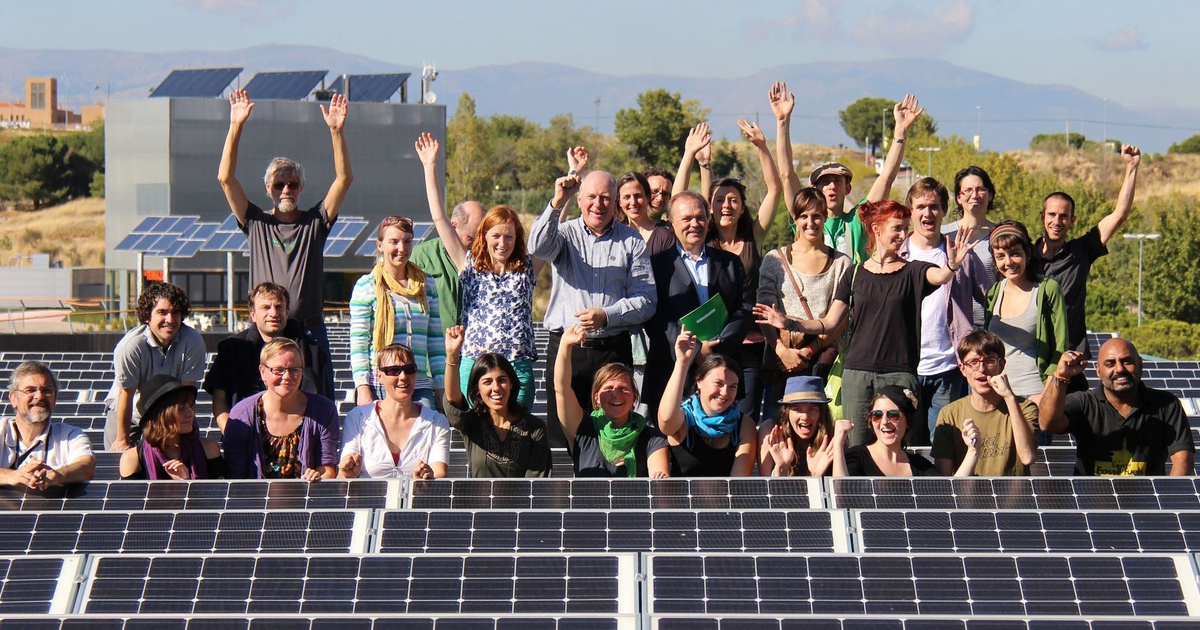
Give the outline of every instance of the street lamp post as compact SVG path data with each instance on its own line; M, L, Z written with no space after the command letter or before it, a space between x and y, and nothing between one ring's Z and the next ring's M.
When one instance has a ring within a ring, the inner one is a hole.
M933 153L941 150L941 147L919 147L919 151L926 152L927 156L927 161L928 167L926 175L928 177L932 177L932 157Z
M1161 238L1161 234L1157 233L1136 233L1132 234L1124 234L1124 238L1129 239L1137 239L1139 243L1138 310L1138 326L1142 326L1142 303L1144 246L1146 239L1155 240Z

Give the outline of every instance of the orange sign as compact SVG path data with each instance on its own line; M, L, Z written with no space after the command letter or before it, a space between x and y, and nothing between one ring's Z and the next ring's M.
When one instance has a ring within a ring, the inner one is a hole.
M143 270L143 276L145 281L154 282L163 282L163 274L162 270Z

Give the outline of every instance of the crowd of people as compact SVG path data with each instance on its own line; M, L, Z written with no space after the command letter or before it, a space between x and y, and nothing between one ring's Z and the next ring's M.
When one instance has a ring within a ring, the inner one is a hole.
M985 169L966 164L951 183L959 218L947 224L952 190L931 176L916 180L902 202L890 199L910 129L924 111L912 94L895 104L893 137L879 176L861 202L850 205L853 171L834 161L815 167L804 185L794 166L789 135L794 98L780 82L767 95L777 123L775 156L755 123L738 122L761 162L766 194L754 201L738 179L712 179L711 134L704 123L690 130L676 174L660 167L619 176L591 169L585 147L567 148L567 171L528 233L514 210L463 200L447 216L437 171L440 143L427 133L414 140L437 237L415 247L412 217L388 216L377 229L375 267L355 283L350 302L350 357L356 405L343 419L337 411L327 331L321 315L322 247L353 180L345 136L347 102L340 95L321 108L332 138L336 178L323 199L305 212L298 205L305 183L303 167L286 157L272 160L264 176L269 212L250 202L236 175L238 142L254 106L243 90L230 95L230 124L218 180L250 245L249 329L221 341L207 374L203 338L183 322L190 308L185 292L167 282L149 286L138 299L138 320L113 351L115 378L108 401L105 448L122 451L121 477L148 479L255 478L436 478L446 476L452 427L465 439L470 477L549 477L552 447L566 447L578 477L1026 475L1054 434L1071 433L1077 446L1076 475L1151 475L1192 473L1195 447L1178 398L1142 384L1142 359L1129 341L1118 338L1104 343L1095 359L1100 383L1092 390L1083 374L1089 358L1084 317L1088 273L1132 210L1141 151L1124 145L1125 176L1114 210L1081 236L1068 238L1077 216L1071 196L1056 191L1045 198L1039 239L1019 222L989 215L998 193ZM90 479L95 465L86 435L68 425L49 423L59 386L46 365L28 361L13 372L8 392L16 417L4 420L0 482L36 489ZM551 286L542 325L550 332L544 381L534 377L534 288L542 265L550 265ZM195 416L199 383L210 394L221 443L200 437ZM762 244L782 195L794 239L768 251ZM549 402L545 419L530 413L539 389ZM689 175L699 165L700 192L689 191ZM908 449L929 445L929 459Z

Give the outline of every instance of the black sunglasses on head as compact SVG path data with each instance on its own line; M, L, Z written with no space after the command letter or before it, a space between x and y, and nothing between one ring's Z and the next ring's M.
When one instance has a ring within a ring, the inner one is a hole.
M383 374L390 377L396 377L402 374L412 375L416 373L417 367L415 363L409 363L401 365L381 366L377 369Z

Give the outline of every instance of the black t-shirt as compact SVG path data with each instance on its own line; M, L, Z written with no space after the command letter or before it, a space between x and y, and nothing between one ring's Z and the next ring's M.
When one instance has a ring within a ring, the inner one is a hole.
M1077 446L1076 475L1165 475L1165 460L1173 453L1183 450L1195 453L1195 447L1184 411L1178 399L1172 393L1139 385L1138 396L1139 405L1125 419L1107 400L1102 386L1089 391L1067 394L1064 411Z
M846 450L845 457L848 476L865 476L878 477L885 476L873 460L866 445L851 446ZM915 477L922 476L940 476L939 472L931 461L922 456L906 451L911 469L911 476Z
M1082 236L1069 241L1049 259L1041 257L1044 236L1034 244L1035 255L1042 263L1044 274L1056 280L1062 289L1066 306L1066 315L1068 327L1068 347L1089 356L1086 338L1086 308L1087 282L1092 264L1099 258L1108 253L1106 245L1101 241L1098 225Z
M259 370L261 349L266 345L256 327L252 324L247 330L221 340L209 371L204 380L203 389L210 394L217 390L226 391L230 409L239 401L265 389ZM322 375L326 369L331 369L325 363L324 357L316 340L306 331L301 323L294 319L289 319L283 333L283 337L296 341L304 355L305 367L301 387L302 391L319 394L332 399L333 392L321 392L325 382Z
M726 446L718 449L707 444L699 433L690 429L683 444L671 447L671 477L731 477L732 467L736 458L737 440L740 434L741 422L751 422L744 414L738 425L738 430L731 434L731 438Z
M851 305L850 339L844 360L844 368L878 373L899 372L916 373L920 357L921 301L937 287L926 280L926 271L936 265L921 261L908 261L896 272L881 274L868 271L862 263L844 276L834 292L834 299Z
M604 456L600 448L598 436L591 418L585 415L577 428L574 448L571 452L576 477L627 477L625 465L613 466ZM647 463L648 456L660 449L669 447L666 438L653 424L647 424L640 434L634 451L638 466L637 477L649 477Z

